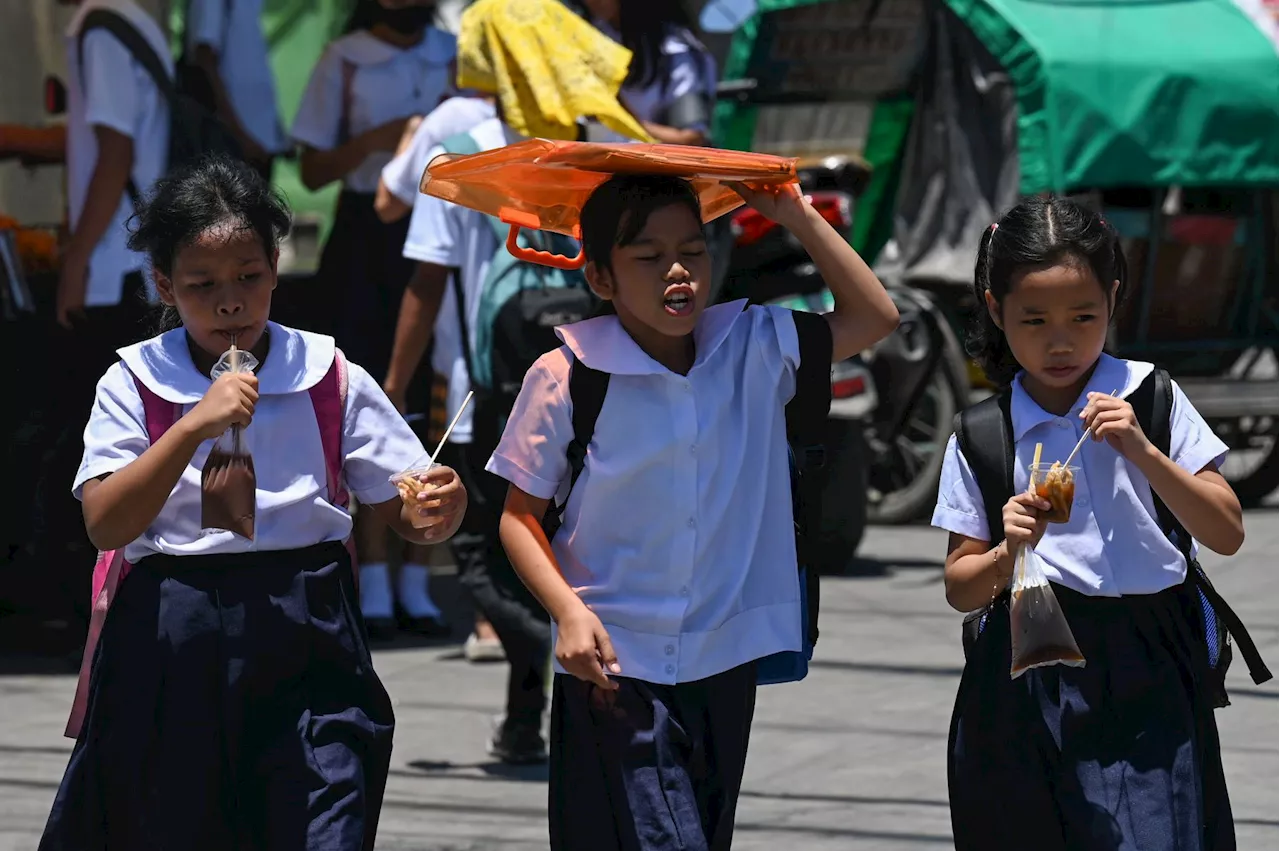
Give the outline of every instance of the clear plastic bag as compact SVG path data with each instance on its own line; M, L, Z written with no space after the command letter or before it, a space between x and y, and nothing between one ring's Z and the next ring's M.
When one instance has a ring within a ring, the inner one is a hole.
M246 538L253 539L256 511L256 474L252 458L244 444L241 427L233 426L216 440L202 469L201 528L227 530ZM259 366L255 357L250 353L239 350L233 344L211 371L211 378L216 381L223 373L252 372Z
M1010 617L1012 656L1010 675L1013 680L1032 668L1058 664L1082 668L1086 662L1076 642L1051 585L1040 566L1038 558L1024 546L1019 551L1011 590Z

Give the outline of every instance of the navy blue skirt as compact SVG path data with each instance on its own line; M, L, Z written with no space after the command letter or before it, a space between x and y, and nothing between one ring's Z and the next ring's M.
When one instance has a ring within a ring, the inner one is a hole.
M565 674L555 674L552 706L549 799L550 846L555 851L729 851L756 699L756 665L750 663L699 681L665 685L620 677L618 691L609 692Z
M958 851L1121 851L1224 851L1235 848L1234 827L1223 773L1216 722L1202 680L1208 669L1197 652L1187 587L1176 587L1157 594L1116 598L1088 597L1054 584L1054 590L1087 664L1081 668L1057 666L1033 669L1012 681L1008 607L997 605L970 652L957 694L949 741L948 781L954 839Z
M270 849L274 851L352 851L372 848L390 761L394 718L390 698L373 670L345 547L331 542L302 550L226 555L145 558L126 577L106 619L93 664L86 720L57 794L40 847L41 851Z

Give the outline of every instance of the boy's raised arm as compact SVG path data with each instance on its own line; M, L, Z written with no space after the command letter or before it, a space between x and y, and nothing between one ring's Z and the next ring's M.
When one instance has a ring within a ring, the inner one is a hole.
M733 187L749 204L764 215L788 228L797 238L813 260L834 298L834 309L827 316L833 335L833 362L839 362L854 356L890 334L897 328L899 316L896 306L875 274L840 233L831 227L802 195L797 191L758 192L736 183Z

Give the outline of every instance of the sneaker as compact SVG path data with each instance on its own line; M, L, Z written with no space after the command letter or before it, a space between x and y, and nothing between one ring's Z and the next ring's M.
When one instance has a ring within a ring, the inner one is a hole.
M464 644L463 651L464 657L470 662L474 663L497 662L505 661L506 657L500 641L496 638L482 639L473 632L469 636Z
M495 721L495 728L487 747L488 754L504 763L511 765L534 765L544 763L548 760L547 746L539 729L526 727L509 727L501 717Z

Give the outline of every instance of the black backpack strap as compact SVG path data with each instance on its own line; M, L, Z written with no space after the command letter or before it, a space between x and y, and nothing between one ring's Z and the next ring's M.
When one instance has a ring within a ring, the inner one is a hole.
M830 411L833 339L829 323L823 315L794 311L792 315L797 333L800 358L795 377L795 393L784 409L788 443L794 455L798 483L793 494L793 517L796 527L797 561L805 582L808 616L808 643L816 645L819 632L820 586L818 560L819 533L822 527L821 498L822 477L816 474L827 464L826 448L827 422Z
M1196 560L1191 555L1192 537L1153 488L1151 494L1159 525L1163 533L1171 538L1183 555L1188 565L1188 578L1206 598L1239 647L1254 683L1258 685L1273 678L1241 619L1207 580ZM1128 398L1139 424L1150 441L1162 454L1169 456L1171 451L1171 419L1174 394L1171 378L1166 370L1156 367L1151 374Z
M466 313L465 292L462 280L462 269L453 266L448 273L452 288L454 292L461 345L463 349L465 369L473 391L480 392L475 381L472 363L473 354L471 349L470 332Z
M1015 492L1014 477L1015 454L1011 413L1011 390L1006 389L957 414L954 424L957 445L975 476L983 502L990 543L993 547L1004 539L1003 507Z
M833 339L829 324L823 315L792 311L799 343L800 361L797 369L795 393L785 410L788 440L805 448L821 446L830 410Z
M172 110L176 97L175 81L171 78L161 58L139 30L122 14L108 8L97 8L86 14L77 36L77 59L80 75L82 93L84 89L83 47L87 34L96 29L103 29L114 36L146 71ZM126 186L135 209L140 208L141 196L131 175Z
M586 455L608 390L611 374L589 367L576 358L570 366L569 387L574 435L566 450L566 454L569 465L569 490L563 502L557 503L554 498L549 502L543 520L543 528L550 542L562 524L562 517L570 495L585 466Z

